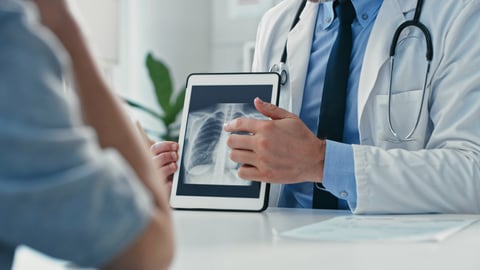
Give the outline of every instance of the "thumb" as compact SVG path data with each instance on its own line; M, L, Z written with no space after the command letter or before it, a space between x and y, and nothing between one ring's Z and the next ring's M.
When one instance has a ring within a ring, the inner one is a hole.
M254 101L255 108L261 113L266 116L272 119L273 120L277 120L286 118L290 118L295 115L281 108L270 103L265 102L259 98L257 96Z

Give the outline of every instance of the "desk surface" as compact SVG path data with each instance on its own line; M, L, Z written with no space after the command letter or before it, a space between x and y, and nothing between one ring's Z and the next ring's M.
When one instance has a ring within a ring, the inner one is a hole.
M480 224L475 224L466 229L439 243L378 243L373 242L357 243L347 243L292 240L278 237L278 233L305 225L315 223L339 215L348 215L350 212L296 209L270 209L264 213L186 212L176 211L174 215L177 239L177 254L172 269L176 270L191 269L271 269L280 270L325 268L330 269L391 269L456 269L480 269Z
M480 269L480 224L479 222L445 240L437 243L395 243L363 242L348 243L292 240L279 237L279 233L305 225L314 223L340 215L349 215L349 212L299 209L278 209L272 208L263 213L246 213L187 211L174 211L174 217L176 240L176 256L171 270L209 269L269 269L280 270L325 268L338 270L367 269L397 269L476 270ZM24 252L17 257L15 270L27 270L25 262L35 257L31 252ZM55 269L61 269L57 261Z

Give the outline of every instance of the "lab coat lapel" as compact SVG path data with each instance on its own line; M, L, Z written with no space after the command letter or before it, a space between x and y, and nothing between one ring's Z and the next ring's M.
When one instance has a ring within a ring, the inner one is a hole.
M315 22L318 10L318 3L313 3L308 1L297 25L289 34L287 47L288 57L287 61L290 74L290 92L292 90L289 109L295 114L299 115L302 103L305 82L309 61L312 40L315 29Z
M362 71L360 77L358 95L358 120L361 124L364 109L368 99L372 91L379 74L380 69L389 59L389 52L391 43L394 33L398 26L406 20L405 14L415 8L417 0L384 0L383 4L378 13L376 21L369 38L364 58ZM408 31L404 31L398 40L401 40L403 36L408 35Z

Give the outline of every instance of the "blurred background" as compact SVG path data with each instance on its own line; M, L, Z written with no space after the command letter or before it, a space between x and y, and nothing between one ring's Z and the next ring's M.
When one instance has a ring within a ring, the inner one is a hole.
M85 30L89 41L94 50L105 76L120 96L132 100L152 109L161 114L162 110L157 103L154 90L145 65L146 55L150 52L170 69L174 90L179 91L184 85L188 74L194 72L222 72L249 71L252 58L257 25L265 11L281 0L204 0L190 1L156 0L70 0ZM139 110L129 109L133 118L138 119L145 127L162 132L163 126L158 120Z

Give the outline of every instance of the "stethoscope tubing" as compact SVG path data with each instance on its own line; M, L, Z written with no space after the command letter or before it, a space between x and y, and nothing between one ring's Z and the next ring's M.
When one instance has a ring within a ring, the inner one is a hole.
M390 77L388 93L387 110L387 119L390 133L396 138L388 141L396 143L411 141L413 141L413 135L417 129L420 121L426 95L427 83L433 57L433 43L430 31L428 29L424 24L420 22L420 17L422 12L424 0L417 0L414 18L403 23L395 30L392 40L389 53L390 57ZM392 96L393 74L395 62L395 55L398 42L402 32L409 27L414 27L420 30L424 35L426 47L426 58L427 66L422 91L422 96L416 119L412 129L410 129L406 136L402 137L393 126L392 115ZM282 54L280 63L272 66L270 71L279 73L281 77L281 85L283 86L287 84L289 77L287 62L288 54L287 49L288 39L286 40ZM291 27L290 31L295 27L300 20L300 16L304 9L307 1L303 0L298 9Z
M420 121L426 95L427 83L433 57L433 44L431 34L426 26L419 21L423 5L423 0L418 0L415 12L414 18L403 23L395 30L390 49L390 72L387 107L387 119L390 133L396 138L388 141L395 143L399 143L411 141L414 141L413 135L418 128ZM413 127L408 132L406 136L402 137L394 127L392 119L392 98L393 94L392 91L395 56L397 46L401 32L410 27L414 27L418 29L422 32L425 39L426 49L426 60L427 64L424 81L422 88L422 96Z

